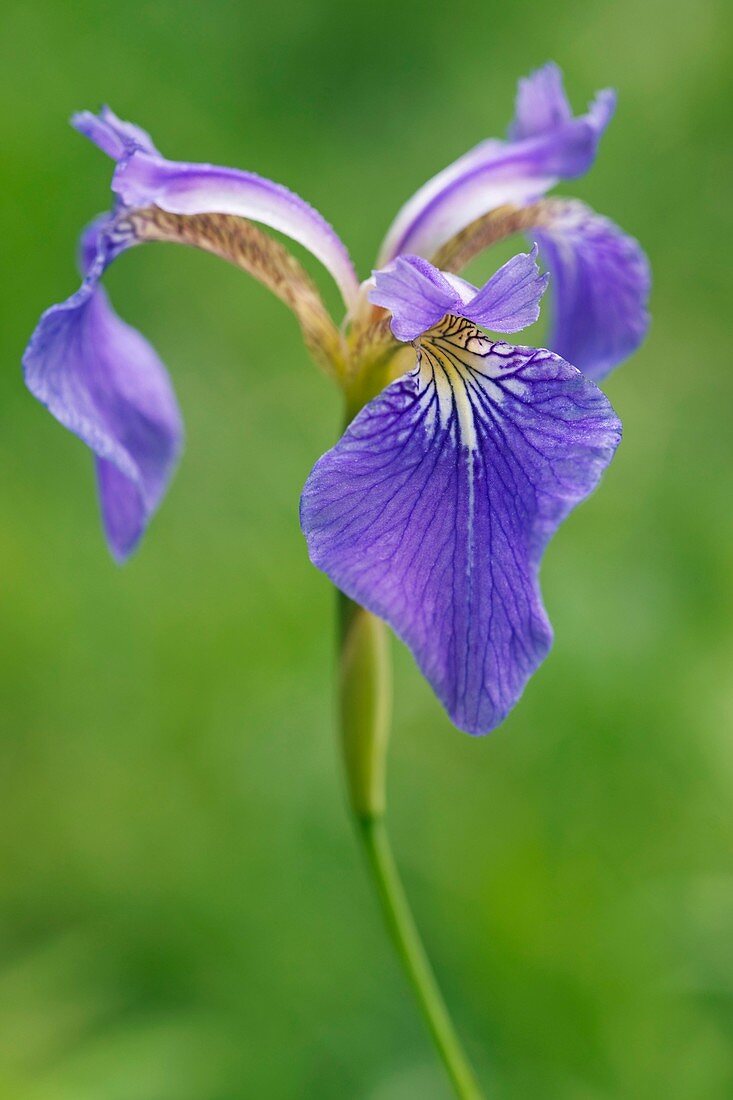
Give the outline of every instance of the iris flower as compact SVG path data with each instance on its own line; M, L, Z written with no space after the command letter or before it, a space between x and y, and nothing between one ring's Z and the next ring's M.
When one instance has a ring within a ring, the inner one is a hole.
M536 578L542 551L563 517L594 488L620 440L620 423L595 383L637 347L647 327L648 266L637 243L579 201L542 197L558 183L588 170L616 104L612 91L600 92L583 115L572 115L557 67L549 64L519 83L515 116L506 141L486 140L425 184L402 208L385 237L373 277L361 284L343 243L322 216L292 191L249 172L164 159L146 132L104 110L75 116L72 124L114 161L112 210L94 220L80 238L81 286L74 295L44 313L23 358L27 386L61 423L84 440L94 453L104 528L112 554L121 561L134 549L168 486L182 447L182 420L166 369L148 342L115 314L99 281L109 264L130 247L150 241L176 241L216 253L258 277L294 311L311 355L341 384L352 412L365 403L334 448L318 461L304 488L300 517L312 560L349 597L388 622L409 647L455 724L472 733L486 732L502 720L551 646L551 631ZM292 255L254 223L277 230L311 251L327 268L341 291L347 316L337 329L311 279ZM479 289L457 274L490 244L516 231L528 233L534 248L511 259ZM537 319L548 276L537 273L537 251L551 279L552 324L546 350L513 345L486 335L517 333Z
M613 92L601 91L582 115L572 115L557 67L549 64L519 82L515 116L505 141L486 140L433 178L402 207L384 239L372 277L361 282L339 237L319 213L287 188L246 171L165 159L147 133L105 109L75 116L72 124L114 161L112 210L96 218L80 237L81 286L70 298L44 312L23 358L27 386L60 422L83 440L94 454L104 529L113 556L121 562L134 550L167 489L182 448L182 420L166 369L149 343L115 314L100 283L105 270L122 252L149 241L176 242L216 254L261 280L293 311L310 354L344 392L348 425L338 443L317 461L303 489L300 515L311 559L344 594L341 723L350 796L395 943L459 1097L475 1099L481 1095L439 993L400 885L384 827L384 751L389 714L383 619L406 642L455 725L473 734L484 733L501 722L550 648L552 634L537 582L541 555L561 520L594 489L620 441L621 425L597 382L639 346L647 327L648 266L638 243L579 201L545 197L556 184L587 172L616 105ZM322 262L342 293L345 319L337 327L310 276L283 243L267 234L263 226L296 241ZM528 236L531 251L517 253L479 288L459 274L490 245L517 232ZM546 349L516 345L504 339L536 322L549 283L552 315Z

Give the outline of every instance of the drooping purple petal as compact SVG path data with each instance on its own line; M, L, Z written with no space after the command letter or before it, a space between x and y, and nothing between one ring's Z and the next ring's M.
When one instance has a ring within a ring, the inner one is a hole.
M550 352L490 342L468 322L449 317L423 340L417 370L389 386L357 416L337 445L317 462L305 486L301 503L301 521L313 563L350 597L387 621L408 646L456 725L475 735L495 727L519 698L525 684L551 647L551 630L538 588L537 572L543 548L565 515L594 488L620 440L620 425L604 395L568 363Z
M374 272L374 287L369 291L368 300L392 312L391 329L398 340L409 341L424 333L449 313L462 317L498 332L516 332L535 322L539 318L540 300L547 286L548 276L540 274L536 261L537 251L536 247L528 254L519 254L508 261L479 289L455 275L441 271L419 256L400 256L383 270Z
M445 242L478 217L505 203L521 204L538 198L562 179L574 178L588 170L594 160L598 143L615 109L615 94L609 90L600 92L585 115L573 118L563 92L559 70L552 64L536 71L520 83L517 101L517 114L508 142L491 140L483 142L426 183L401 210L390 228L380 251L378 266L384 266L396 256L407 253L430 257Z
M285 234L305 247L321 261L337 282L347 306L356 300L360 284L346 248L331 226L313 207L287 188L250 172L204 164L169 161L159 154L147 133L134 125L120 120L107 107L97 116L83 111L71 120L76 128L117 161L112 187L124 207L133 208L155 205L173 214L228 214L256 221Z
M647 303L650 285L649 265L640 245L608 219L596 214L579 201L552 202L549 215L533 233L540 245L542 257L551 275L553 327L547 344L593 379L601 379L639 346L645 336L649 322Z
M165 368L148 342L116 315L98 281L106 264L104 238L101 234L97 256L80 289L62 304L54 305L43 314L23 357L26 384L35 397L44 404L59 422L80 437L95 454L104 528L110 548L116 559L122 561L134 549L166 489L180 453L183 429L177 403ZM89 234L81 247L89 255Z

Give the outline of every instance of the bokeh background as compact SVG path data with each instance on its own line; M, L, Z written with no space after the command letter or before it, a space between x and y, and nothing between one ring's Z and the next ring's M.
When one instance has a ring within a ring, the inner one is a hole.
M502 134L511 114L515 80L550 57L560 62L577 108L603 85L617 86L621 103L592 173L561 192L581 196L643 241L654 267L653 326L645 347L606 386L625 425L625 440L600 492L565 524L546 556L542 581L558 641L502 730L476 741L453 730L406 652L396 644L396 725L390 765L391 828L408 887L450 1003L490 1095L498 1100L721 1100L733 1096L733 559L733 374L730 363L730 7L722 0L448 4L311 2L6 2L0 24L1 269L0 378L0 1096L12 1100L242 1100L246 1098L446 1100L449 1092L385 937L345 810L332 715L333 593L308 562L296 515L299 491L312 463L336 436L339 400L304 358L293 319L262 287L212 258L166 245L128 253L106 281L119 311L153 341L171 368L187 423L188 449L172 490L139 555L121 571L109 560L100 534L89 454L23 391L18 359L41 310L74 289L76 233L108 200L109 163L65 125L71 110L104 102L148 128L169 156L247 167L288 184L320 208L344 236L364 274L396 209L425 179L483 137Z

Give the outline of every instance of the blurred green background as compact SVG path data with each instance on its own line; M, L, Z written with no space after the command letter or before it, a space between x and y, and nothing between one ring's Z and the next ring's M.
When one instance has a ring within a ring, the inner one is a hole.
M561 193L578 194L642 240L654 267L653 328L644 349L606 385L625 426L625 440L600 492L565 524L546 557L542 582L558 641L502 730L477 741L453 730L406 652L396 645L396 729L391 751L390 794L394 841L437 971L490 1096L500 1098L721 1100L733 1096L733 597L733 379L729 349L732 273L722 246L730 237L730 7L722 0L448 4L284 0L278 4L9 0L0 21L2 294L0 410L0 1097L12 1100L240 1100L253 1097L447 1100L448 1091L380 924L345 809L332 717L333 592L308 562L296 515L299 491L312 463L336 436L339 400L305 359L293 319L262 287L210 257L166 246L133 251L106 280L120 313L149 336L171 368L187 422L188 450L171 492L139 555L122 571L109 560L100 534L90 458L22 389L19 356L41 310L74 290L76 234L108 201L109 162L65 125L72 110L104 103L147 128L170 157L244 166L286 183L318 206L342 234L365 275L394 211L426 178L482 138L505 132L517 78L550 57L560 62L577 108L603 85L617 86L621 103L593 172Z

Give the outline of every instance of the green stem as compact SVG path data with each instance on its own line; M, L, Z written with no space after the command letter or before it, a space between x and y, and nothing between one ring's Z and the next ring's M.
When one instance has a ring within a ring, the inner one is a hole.
M392 852L385 821L385 767L391 705L391 676L386 625L361 608L342 597L340 609L341 631L341 656L340 709L343 756L351 805L368 860L368 864L394 946L459 1100L482 1100L482 1094L449 1015L413 917Z
M448 1012L414 919L396 866L384 820L360 819L359 825L373 878L380 899L391 936L404 970L409 980L438 1052L453 1085L456 1095L461 1100L481 1100L482 1096L479 1086Z

